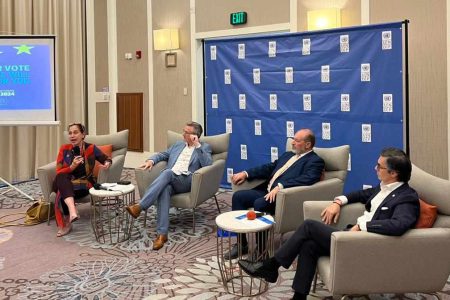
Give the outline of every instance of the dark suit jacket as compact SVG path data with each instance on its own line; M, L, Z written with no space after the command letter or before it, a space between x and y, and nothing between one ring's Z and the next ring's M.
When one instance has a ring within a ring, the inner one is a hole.
M314 184L320 180L324 167L324 161L316 153L312 151L298 160L290 167L273 183L272 188L276 187L279 182L285 188L296 186L305 186ZM273 162L256 167L247 170L248 176L248 180L257 179L266 179L265 187L267 187L270 180L278 169L279 169L296 153L290 152L285 152L279 159Z
M400 236L416 224L420 211L419 198L415 190L410 187L406 182L404 184L389 194L382 202L376 211L371 221L367 223L367 231L387 235ZM380 186L351 193L346 196L349 203L353 203L360 202L365 204L366 210L369 211L371 207L371 200L377 195L380 190Z

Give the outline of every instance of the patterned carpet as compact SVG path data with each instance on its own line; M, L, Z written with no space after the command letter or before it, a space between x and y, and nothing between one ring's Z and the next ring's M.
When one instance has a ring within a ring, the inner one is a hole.
M152 240L155 236L155 211L150 209L147 219L147 228L143 227L143 215L134 223L130 240L113 246L97 243L89 220L90 212L89 204L81 204L77 206L82 219L74 223L73 233L57 239L55 221L51 222L49 227L46 223L28 227L19 226L0 228L0 299L218 299L222 300L239 298L226 292L222 284L216 256L216 232L214 219L217 215L217 209L212 199L200 206L196 213L196 233L192 234L192 213L186 210L171 211L169 242L159 251L152 251ZM288 299L293 296L291 286L295 269L283 270L277 284L270 284L269 291L253 299ZM31 203L16 192L9 191L1 195L5 189L0 189L0 217L24 211ZM362 299L434 299L432 295L420 294L392 295L385 294L354 298ZM41 195L38 180L19 184L19 188L38 199ZM231 195L228 191L217 196L222 212L230 210ZM318 293L311 299L323 299L329 296L320 283ZM450 299L450 281L439 295L444 299ZM123 179L134 181L134 171L124 170Z

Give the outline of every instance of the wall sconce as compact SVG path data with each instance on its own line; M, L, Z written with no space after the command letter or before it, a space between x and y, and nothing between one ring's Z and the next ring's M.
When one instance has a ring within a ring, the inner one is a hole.
M340 9L336 8L330 8L332 9L327 9L308 11L307 14L307 21L308 31L314 30L318 30L336 28L341 27L341 22Z
M177 59L177 53L171 51L174 50L179 49L179 40L178 29L161 29L157 30L153 30L154 50L165 51L170 51L165 54L165 61L166 67L176 67Z

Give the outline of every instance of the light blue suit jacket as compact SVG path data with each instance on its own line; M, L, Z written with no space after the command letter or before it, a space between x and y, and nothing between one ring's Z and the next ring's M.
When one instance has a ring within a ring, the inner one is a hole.
M191 157L188 169L189 172L192 173L201 168L212 164L212 150L210 145L206 143L201 142L201 147L195 149ZM149 160L152 160L155 164L161 161L167 161L168 163L166 168L171 169L175 164L179 156L183 150L186 145L185 141L178 141L165 151L156 154L150 157Z

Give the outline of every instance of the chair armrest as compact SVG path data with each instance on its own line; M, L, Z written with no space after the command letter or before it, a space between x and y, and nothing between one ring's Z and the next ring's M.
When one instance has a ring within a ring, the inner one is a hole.
M99 183L103 183L107 182L112 183L117 182L120 180L125 160L125 155L121 154L123 155L118 155L112 158L112 163L110 167L106 170L101 168L98 175L97 182Z
M247 180L242 183L243 184L238 185L232 184L232 191L235 192L241 190L249 190L254 188L258 186L264 182L266 180L262 179L256 179L249 181Z
M146 170L139 169L135 169L135 174L140 198L142 198L145 193L146 190L151 183L158 177L162 170L166 168L167 164L167 162L166 161L162 161L154 165L150 171Z
M276 200L275 219L276 221L275 232L279 233L283 233L294 230L304 221L303 212L303 203L308 200L330 200L342 193L343 184L342 180L335 178L322 181L310 186L300 186L283 189L278 192Z
M444 286L449 275L450 265L450 228L430 228L428 229L413 229L399 237L394 237L365 232L336 232L332 234L331 243L330 268L331 279L329 288L333 294L355 294L432 292L440 291Z
M220 159L215 161L214 161L212 165L201 168L194 172L192 178L190 197L194 201L194 207L196 207L205 201L214 196L219 189L225 166L225 160Z
M56 162L52 162L48 164L43 166L42 166L37 169L37 173L42 192L43 196L46 201L50 201L50 195L52 191L53 182L56 176Z
M337 223L332 224L330 225L336 228L341 229L345 228L349 224L354 224L357 218L362 215L365 209L364 205L360 203L355 203L353 204L349 204L342 207L341 208L340 216ZM332 203L332 201L305 201L303 205L304 215L305 219L310 219L314 220L321 221L320 215L322 211Z

